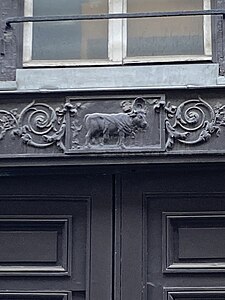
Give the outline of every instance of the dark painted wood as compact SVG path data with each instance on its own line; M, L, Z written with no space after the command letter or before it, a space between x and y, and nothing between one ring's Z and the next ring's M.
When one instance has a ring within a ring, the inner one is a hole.
M0 282L0 299L2 291L14 291L15 295L10 298L15 299L27 299L27 294L23 297L22 292L34 291L30 299L38 299L41 291L48 291L52 299L59 299L56 291L65 291L72 294L73 300L104 299L110 299L112 294L112 176L97 175L93 176L58 175L46 176L34 176L0 178L0 204L1 208L0 217L0 249L4 251L0 255ZM31 241L25 236L34 233Z
M114 217L114 261L113 271L114 281L113 283L114 287L112 300L117 300L121 299L121 263L121 237L122 231L121 233L122 218L121 220L122 212L122 195L121 191L122 189L121 174L116 174L115 176L114 174L112 185L113 183L114 197L114 205L113 207Z
M225 272L224 266L225 253L222 240L224 240L224 227L225 193L224 188L225 172L209 171L201 172L201 168L195 170L183 168L171 171L165 167L152 168L151 172L142 174L136 173L132 175L123 176L122 200L123 204L122 225L122 299L166 300L185 299L224 299L224 291L220 284ZM171 215L171 219L164 218Z
M210 300L215 299L224 300L225 298L225 289L223 288L208 288L210 289L201 288L174 288L168 289L170 288L164 290L164 295L163 300L185 300L183 299L194 300L198 299L201 300Z
M38 232L32 231L14 232L8 231L2 232L1 230L0 235L0 262L3 263L28 262L32 263L36 262L40 263L47 262L51 263L57 261L57 232L52 231Z
M5 299L22 300L72 300L72 293L67 291L57 291L53 292L39 291L29 291L31 292L23 291L1 291L0 294L0 299L5 300Z
M223 247L219 247L218 239L222 240L224 232L225 193L224 188L225 173L223 168L181 166L173 167L157 165L146 170L133 168L115 177L110 175L97 175L97 171L91 175L74 175L75 170L64 170L63 174L52 174L50 170L34 175L20 174L0 177L0 197L1 211L5 212L0 217L0 233L11 232L25 233L31 231L38 233L60 232L57 246L62 250L60 262L66 260L62 245L65 240L65 227L56 223L70 215L72 222L72 227L69 231L72 237L72 250L68 255L72 260L70 275L58 277L56 270L51 277L43 276L44 272L19 279L18 266L11 265L7 272L8 279L4 276L0 276L0 298L4 299L4 291L19 293L18 297L13 295L12 299L21 299L24 292L34 291L31 298L38 300L40 292L47 291L56 295L59 291L72 292L74 300L103 299L123 300L130 299L151 300L210 299L223 299L225 290L221 288L221 281L225 273ZM211 236L216 242L210 243L205 238ZM198 242L205 250L199 252ZM197 240L200 234L205 240ZM23 299L31 299L25 295Z
M162 257L164 272L171 273L189 273L224 272L225 263L225 252L223 251L224 247L225 229L224 227L225 215L223 211L217 212L211 211L209 212L166 212L162 213L162 238L163 252ZM197 195L196 194L188 195L182 194L180 202L184 204L183 206L185 210L185 203L184 200L192 202L197 200L200 204L201 200L201 194ZM169 195L167 200L172 202L172 195ZM222 196L220 195L214 195L215 198ZM175 196L178 198L179 194ZM192 197L196 200L191 199Z
M191 229L184 228L180 228L179 231L179 259L224 259L225 253L224 254L225 244L225 228L189 228Z
M3 265L0 268L0 276L7 275L12 276L12 273L18 275L26 276L35 275L52 275L63 276L70 275L71 267L71 257L72 237L71 233L72 229L72 216L45 216L43 215L39 216L35 215L25 216L21 215L15 216L4 216L2 215L0 219L0 261Z
M122 185L123 183L122 196L122 243L121 247L122 251L121 254L122 258L121 273L121 299L124 300L130 299L141 300L145 291L146 286L143 280L143 241L143 224L142 195L142 184L138 181L143 177L139 175L135 175L132 179L128 178L123 178Z

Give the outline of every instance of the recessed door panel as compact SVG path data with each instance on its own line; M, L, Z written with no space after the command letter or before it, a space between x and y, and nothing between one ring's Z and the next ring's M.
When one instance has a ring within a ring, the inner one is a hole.
M63 276L70 275L71 267L72 235L72 216L67 215L59 216L28 215L24 216L20 215L16 216L8 216L0 215L0 277L5 275L12 276L18 275L25 276L35 276L45 276L49 275L54 276Z

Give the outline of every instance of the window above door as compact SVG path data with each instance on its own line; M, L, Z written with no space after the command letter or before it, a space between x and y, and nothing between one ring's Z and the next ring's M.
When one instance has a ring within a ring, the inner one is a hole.
M152 18L136 19L125 19L103 20L30 23L24 23L23 66L63 66L86 65L118 65L132 63L140 63L186 61L210 61L212 57L211 32L211 16L189 16L186 17ZM113 13L121 13L194 10L210 9L210 0L138 0L85 0L25 0L25 16L33 16L78 15Z

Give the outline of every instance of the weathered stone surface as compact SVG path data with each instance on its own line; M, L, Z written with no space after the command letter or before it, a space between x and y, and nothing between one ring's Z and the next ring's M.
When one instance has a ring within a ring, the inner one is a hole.
M6 33L5 30L5 19L8 17L14 16L18 15L18 2L20 1L7 0L4 0L0 1L0 41L1 41L0 48L0 81L10 81L15 80L16 76L16 61L17 53L16 40L15 31L11 31L11 30Z

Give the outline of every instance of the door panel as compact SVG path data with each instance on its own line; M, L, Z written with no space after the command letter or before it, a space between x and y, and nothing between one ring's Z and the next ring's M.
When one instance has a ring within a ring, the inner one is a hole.
M72 216L65 215L63 216L38 216L34 215L20 216L4 216L0 215L0 276L4 275L39 276L62 276L71 275L71 261L72 239ZM86 237L83 237L84 241L85 242Z
M68 292L53 292L55 293L47 292L15 292L3 291L5 292L0 292L0 299L3 300L7 299L14 300L72 300L72 293Z
M223 280L225 273L225 208L224 171L217 178L215 173L206 171L203 175L201 171L191 170L187 171L179 169L169 171L165 170L154 170L154 174L150 173L131 175L123 178L122 203L122 300L130 299L139 300L153 300L220 299L225 299L225 285Z
M208 211L207 212L177 213L171 212L162 213L162 243L163 251L162 255L163 271L165 273L207 273L211 272L216 273L225 271L225 251L224 253L225 245L225 211L213 212ZM200 198L197 203L201 202ZM188 202L192 202L190 198ZM215 207L215 199L213 205ZM151 226L150 221L148 226ZM151 238L149 235L149 241Z
M224 300L225 298L225 289L223 288L212 288L210 289L198 288L184 289L186 288L181 289L177 288L172 288L174 289L165 289L164 292L164 296L163 300L215 300L213 299L220 300Z
M4 178L0 178L0 299L33 299L66 300L111 299L112 279L112 187L110 176L43 176L27 176Z

